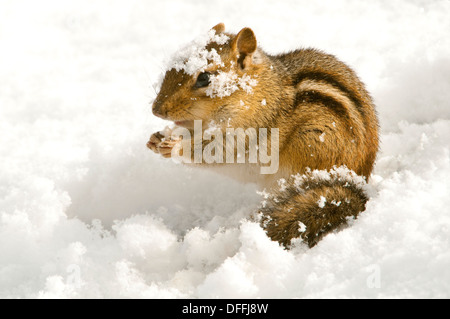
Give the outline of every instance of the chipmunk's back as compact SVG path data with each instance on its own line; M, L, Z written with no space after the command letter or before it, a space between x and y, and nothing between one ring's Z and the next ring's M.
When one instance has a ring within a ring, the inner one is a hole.
M276 69L280 71L280 77L288 79L285 84L294 88L294 98L284 124L292 128L288 138L296 137L304 143L297 144L289 153L301 158L302 166L314 169L328 169L334 166L345 165L360 175L369 178L378 149L378 122L373 101L360 80L352 69L332 55L327 54L315 49L302 49L285 54L269 57L273 64L277 65ZM297 165L291 168L295 171Z

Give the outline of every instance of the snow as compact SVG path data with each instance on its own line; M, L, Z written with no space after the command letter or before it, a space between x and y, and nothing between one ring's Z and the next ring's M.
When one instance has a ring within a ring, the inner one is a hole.
M319 137L320 142L323 142L321 143L325 142L325 137L326 133L324 133L326 132L322 133Z
M206 46L212 42L219 44L225 44L230 38L224 34L216 34L215 30L210 30L204 34L200 36L190 43L181 49L178 50L172 57L170 62L168 62L168 67L166 67L166 71L174 68L178 71L182 70L189 75L193 75L197 73L202 72L207 68L217 65L223 66L223 63L219 54L215 49L207 50ZM208 63L208 59L213 62Z
M324 196L320 196L320 198L317 203L318 207L320 208L324 208L326 203L326 198Z
M251 94L253 90L252 88L257 85L257 80L252 78L246 74L240 77L232 70L226 72L219 69L225 66L218 52L213 48L208 50L207 45L214 42L220 45L224 44L231 39L225 34L216 34L215 30L212 29L207 32L199 36L194 40L174 53L167 65L165 71L172 69L183 72L189 75L195 75L205 71L205 70L214 66L220 67L216 74L209 74L210 83L206 90L206 95L212 98L229 96L236 91L240 89L244 90L247 94ZM158 82L154 85L155 91L161 86L163 77L160 76Z
M449 1L408 0L363 2L347 0L312 1L211 1L201 4L197 1L86 1L19 1L3 0L0 12L0 176L0 298L203 298L207 297L282 298L450 298L450 38ZM171 124L152 116L150 103L156 95L151 83L157 83L164 68L163 62L181 47L220 22L224 22L228 31L237 32L246 25L254 30L260 46L271 54L312 46L334 54L352 66L364 81L376 102L381 124L381 149L369 184L373 191L365 212L348 227L327 236L312 250L299 243L288 252L269 239L257 223L246 219L262 199L252 184L244 185L207 171L198 171L159 157L144 147L150 134Z
M307 228L306 225L301 222L298 222L299 226L298 232L299 231L301 233L305 232Z
M222 98L226 96L229 96L236 91L240 89L244 90L247 94L251 94L253 91L253 87L257 85L257 80L246 74L240 77L233 71L224 72L222 71L218 71L217 74L210 76L210 84L206 90L206 95L212 98L218 97Z

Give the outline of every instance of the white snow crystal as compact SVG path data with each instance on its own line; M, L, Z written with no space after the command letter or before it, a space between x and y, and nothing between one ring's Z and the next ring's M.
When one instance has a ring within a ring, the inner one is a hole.
M277 181L279 188L280 186L280 191L282 191L282 192L286 190L287 188L287 183L286 179L282 178Z
M339 206L341 205L341 201L337 202L335 201L337 200L332 200L331 203L332 204L338 207Z
M256 79L252 79L249 75L245 74L238 80L238 85L245 91L249 94L252 93L253 89L253 87L257 85L258 81Z
M267 198L271 197L271 193L267 192L267 190L265 189L261 191L257 191L256 193L261 196L265 199L269 199Z
M323 142L321 143L325 142L325 135L326 135L324 131L319 137L320 142Z
M320 208L324 208L325 207L326 199L324 196L320 196L320 198L317 202L317 203Z
M240 106L245 108L247 111L250 107L250 106L245 104L241 99L240 101Z
M257 85L257 80L253 79L249 76L245 74L240 78L238 76L234 71L225 72L223 71L219 71L215 74L210 76L210 83L206 90L206 95L212 98L218 97L222 98L230 95L241 88L248 93L252 93L252 87Z
M206 91L207 96L212 98L217 97L221 98L226 96L230 96L233 93L239 89L237 82L238 75L234 72L228 72L218 71L218 74L210 76L210 83Z
M298 223L299 227L298 231L301 233L305 232L307 228L307 226L303 223L299 221Z

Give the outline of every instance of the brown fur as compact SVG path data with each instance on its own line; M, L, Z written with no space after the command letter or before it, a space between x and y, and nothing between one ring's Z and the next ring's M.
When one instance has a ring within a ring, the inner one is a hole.
M194 88L198 74L190 76L181 71L169 70L166 74L160 91L153 105L154 115L176 122L191 129L193 120L202 120L206 124L212 120L222 125L223 132L228 124L235 128L279 128L279 169L277 174L254 176L254 180L263 187L275 188L277 179L284 178L290 181L290 176L297 173L304 174L309 169L329 170L335 166L344 165L358 174L369 179L378 149L378 121L372 99L353 70L333 56L314 49L302 49L274 56L264 53L257 45L256 37L251 29L245 27L237 35L227 34L231 40L222 45L211 43L207 49L216 49L225 65L224 67L215 65L206 71L211 73L233 69L240 77L246 74L259 81L250 95L242 89L222 98L212 98L205 95L205 88ZM310 188L299 189L291 185L287 191L278 194L279 202L274 201L260 210L263 214L263 224L269 236L288 247L292 238L301 236L311 247L326 233L345 223L346 217L355 216L364 209L367 198L361 190L354 185L344 187L338 180L319 183L305 183ZM161 145L161 137L155 133L147 145L154 151L168 158L173 145L166 141ZM342 202L342 206L328 205L318 211L317 200L324 195L329 203L333 200ZM298 221L306 225L307 232L298 233ZM224 32L224 24L213 27L218 34ZM240 101L244 102L248 109L241 106ZM264 106L261 100L267 100Z
M348 218L356 218L360 212L364 210L367 196L361 188L346 180L342 180L335 176L328 180L314 178L307 172L301 185L295 185L291 180L283 191L276 192L259 208L262 215L262 224L271 238L278 241L286 247L290 247L291 239L300 237L312 248L324 235L346 223ZM322 196L327 201L319 205ZM301 222L305 228L301 231Z

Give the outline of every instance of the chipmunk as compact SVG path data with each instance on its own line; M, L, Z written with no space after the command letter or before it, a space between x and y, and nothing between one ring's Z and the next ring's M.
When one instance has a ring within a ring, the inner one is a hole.
M378 149L378 121L373 101L360 80L352 69L332 55L310 48L277 55L269 55L259 48L254 32L249 28L244 28L237 34L226 33L224 24L220 23L211 29L206 38L181 51L165 74L160 90L152 106L153 114L193 133L195 120L202 120L201 134L205 134L210 123L223 132L230 127L246 129L277 128L278 170L272 174L260 174L255 168L262 166L261 162L241 164L196 162L203 167L213 167L243 180L253 182L271 191L271 195L266 197L258 211L261 225L270 238L289 248L293 239L300 238L312 248L326 234L346 224L349 218L355 218L364 210L368 197L363 188L371 174ZM180 144L180 139L167 138L159 131L150 136L147 145L151 150L167 158L174 155L174 147ZM194 159L194 146L187 152L179 151L179 155ZM206 147L206 143L202 142L200 151Z

